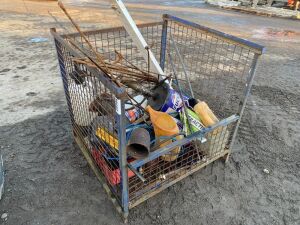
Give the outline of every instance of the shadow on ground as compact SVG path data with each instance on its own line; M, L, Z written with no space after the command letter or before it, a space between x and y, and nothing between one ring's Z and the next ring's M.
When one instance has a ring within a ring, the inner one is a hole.
M299 183L296 179L299 165L294 163L292 158L286 158L278 159L276 155L272 155L272 148L266 146L280 145L285 148L284 141L273 139L264 145L265 138L271 135L259 120L253 124L258 135L246 140L242 135L249 136L247 129L250 115L246 116L239 143L235 146L238 151L233 154L227 166L218 161L154 197L131 211L130 224L253 224L281 224L286 220L290 224L297 224L299 217L299 209L297 205L299 201ZM74 144L70 130L69 117L64 106L61 110L57 111L12 125L0 127L1 136L0 141L1 149L4 156L6 171L5 197L0 203L1 213L8 212L8 219L4 224L121 224L121 220L79 150ZM271 170L270 174L266 174L262 171L265 165Z

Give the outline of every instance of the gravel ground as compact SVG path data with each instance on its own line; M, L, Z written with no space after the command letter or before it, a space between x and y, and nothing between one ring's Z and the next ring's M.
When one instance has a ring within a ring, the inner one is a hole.
M299 63L300 41L300 30L299 23L287 20L263 18L212 9L195 8L195 13L191 13L189 8L168 8L158 12L167 11L238 36L249 39L267 46L267 52L260 62L251 97L241 125L237 143L228 164L218 161L162 192L131 211L128 224L237 224L296 225L300 224L300 183L299 179L300 163L300 105ZM13 225L58 224L122 224L120 218L72 139L70 124L58 70L54 47L50 40L43 43L31 43L27 41L34 37L49 37L48 30L53 24L48 15L18 13L5 10L0 13L0 48L0 107L0 150L4 157L6 176L5 193L0 203L0 214L7 213L7 218L0 219L0 223ZM293 34L284 36L284 31L288 28ZM93 26L90 21L85 21L85 26ZM154 13L149 9L145 9L147 15ZM129 8L136 12L133 5ZM137 18L141 15L133 13ZM109 21L108 16L104 18Z

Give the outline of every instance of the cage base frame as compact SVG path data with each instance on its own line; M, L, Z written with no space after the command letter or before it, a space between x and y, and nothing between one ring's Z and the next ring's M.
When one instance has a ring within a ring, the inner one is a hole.
M88 148L80 136L73 128L73 136L76 143L98 180L102 185L103 188L119 214L122 218L124 223L128 223L128 214L124 213L121 206L117 200L114 196L107 184L106 185L105 179L97 165L90 154ZM226 149L220 154L204 162L193 165L189 171L172 181L168 183L163 185L159 188L153 191L146 194L142 197L133 203L129 202L129 210L139 205L145 201L166 189L176 183L205 167L218 159L222 159L226 164L230 154L230 150Z
M219 159L221 159L226 163L228 162L229 154L230 156L230 151L227 149L220 154L206 161L207 162L198 163L192 166L191 169L184 174L170 182L167 183L158 188L153 191L146 194L136 201L132 203L130 201L129 204L129 209L131 209L142 203L152 197L159 193L178 182L194 173L210 164L215 161Z
M105 181L105 179L97 165L90 154L89 149L81 138L79 133L78 135L75 130L74 128L73 131L73 136L75 141L77 145L81 151L83 155L87 161L90 167L94 173L98 180L101 184L106 193L116 209L116 210L120 215L125 223L127 223L128 213L127 215L123 212L122 208L118 202L116 198L114 198L113 194L108 186Z

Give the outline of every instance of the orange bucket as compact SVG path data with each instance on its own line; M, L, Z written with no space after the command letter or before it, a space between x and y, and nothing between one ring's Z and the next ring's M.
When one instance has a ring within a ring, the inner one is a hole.
M165 137L172 136L179 133L179 129L175 121L169 114L162 112L157 111L151 108L151 106L146 106L146 110L150 115L150 119L152 123L153 126L156 139L158 139L158 144L164 140L159 140L162 138L160 137ZM180 147L177 147L173 149L167 154L162 156L163 161L173 161L177 158L180 151ZM158 145L161 147L165 146L173 142L170 140ZM182 139L182 135L179 135L175 137L177 140Z

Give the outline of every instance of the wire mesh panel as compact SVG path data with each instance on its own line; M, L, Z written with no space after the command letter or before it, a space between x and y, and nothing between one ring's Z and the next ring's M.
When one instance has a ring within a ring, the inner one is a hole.
M215 113L220 121L224 120L234 114L239 114L245 98L245 88L249 84L255 53L253 49L246 45L236 42L217 33L211 32L204 27L196 26L185 21L171 16L165 16L165 32L161 42L166 44L162 48L161 58L166 59L161 63L166 74L177 73L179 84L184 88L184 94L190 97L194 94L194 97L206 102ZM143 182L136 177L129 178L129 194L131 206L139 204L142 200L175 182L197 170L211 162L229 153L229 147L231 143L236 126L236 121L232 121L232 123L208 130L205 134L203 139L199 139L193 140L186 144L181 145L179 149L173 149L169 153L144 164L139 169L147 181ZM179 85L173 80L173 88L179 92ZM190 82L193 92L190 91L188 82Z
M63 63L61 67L63 83L71 117L74 135L82 140L97 165L104 175L107 183L118 200L121 202L120 176L118 156L118 130L119 132L118 122L115 113L115 101L116 97L114 93L108 88L92 73L83 65L74 62L75 56L58 42L56 40L56 44L58 48L58 55L59 61Z
M158 189L162 189L169 186L175 182L201 168L214 160L227 153L226 148L228 140L229 131L233 128L233 124L221 127L213 132L208 132L205 136L206 142L202 144L200 140L192 141L186 144L180 146L177 152L175 147L171 152L148 162L139 168L140 173L142 173L147 182L143 182L137 177L133 177L129 179L129 188L130 206L132 207L138 204L151 193L155 193Z
M117 97L114 92L98 79L99 77L96 71L91 72L87 66L77 61L80 57L58 41L56 39L56 45L62 74L62 78L73 127L74 135L79 137L86 146L95 162L103 174L107 184L116 199L122 204L121 173L119 165L119 147L118 132L126 127L118 126L115 103ZM99 31L86 32L86 36L95 49L104 56L106 60L113 61L117 60L117 53L121 53L126 59L129 62L140 68L147 69L147 62L138 54L138 50L125 30L120 28L113 28ZM162 23L151 23L149 24L140 26L141 31L148 43L151 43L151 48L158 58L159 58ZM65 34L64 39L70 46L74 43L82 48L86 52L90 51L89 47L79 34ZM134 176L133 172L128 169L128 177L130 178Z
M84 32L90 42L96 49L100 53L104 56L106 60L113 61L117 60L117 56L116 51L120 53L125 57L126 61L132 63L136 66L142 69L148 69L148 64L140 54L137 48L128 34L125 29L120 27L116 28L112 28L104 29L98 31ZM161 44L162 26L162 22L156 22L154 23L150 23L139 26L140 31L154 54L159 60ZM68 39L73 39L87 50L89 49L88 45L79 34L74 34L72 35L64 35Z
M175 63L180 78L186 80L182 66L176 53L174 45L176 45L187 69L187 73L192 84L193 89L198 98L207 102L214 110L220 118L224 118L238 112L240 103L244 100L244 90L255 53L251 48L233 41L225 38L200 27L194 27L172 20L168 20L168 28L167 50L174 58ZM168 55L166 55L165 71L171 71ZM185 86L187 87L186 81Z
M253 79L257 57L262 51L262 47L175 17L164 15L164 22L139 25L140 31L168 77L172 77L171 83L174 91L182 92L187 99L192 97L207 102L209 106L218 117L218 121L195 132L184 132L184 124L187 120L182 112L172 115L178 125L179 131L175 136L160 139L156 137L154 126L146 116L142 125L132 124L129 117L129 97L138 95L138 91L128 88L121 87L107 78L101 69L82 63L82 53L91 53L91 49L79 34L54 35L63 82L75 137L79 138L87 150L95 165L104 178L106 184L117 201L122 208L123 213L127 213L128 209L137 205L155 194L217 159L226 155L230 152L230 145L234 138ZM122 60L128 65L147 71L149 64L141 55L126 30L120 27L86 32L84 33L95 50L108 61L112 63ZM131 157L125 149L134 126L146 128L152 138L149 156L141 159ZM139 86L152 90L153 84L146 82L139 82ZM178 79L174 79L174 74L178 74ZM73 47L76 42L77 49Z

